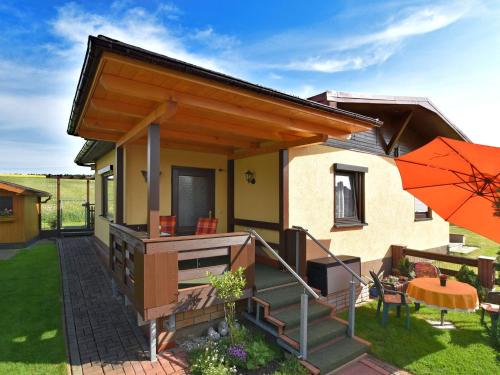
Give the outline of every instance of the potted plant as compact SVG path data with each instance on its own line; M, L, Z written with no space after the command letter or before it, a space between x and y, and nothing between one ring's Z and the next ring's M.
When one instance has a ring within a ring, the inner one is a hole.
M447 279L447 275L445 274L441 274L439 277L440 281L440 285L444 287L445 286L446 286Z

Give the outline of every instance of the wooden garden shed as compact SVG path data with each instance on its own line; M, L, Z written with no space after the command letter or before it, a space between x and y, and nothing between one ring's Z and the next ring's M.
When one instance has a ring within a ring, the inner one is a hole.
M0 248L8 248L23 247L37 239L40 233L41 225L41 207L42 198L46 198L50 199L51 195L47 192L8 182L0 181Z

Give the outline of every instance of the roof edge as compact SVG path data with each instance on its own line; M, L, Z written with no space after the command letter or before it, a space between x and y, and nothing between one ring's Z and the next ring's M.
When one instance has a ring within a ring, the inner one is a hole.
M332 107L306 99L301 98L276 90L262 86L237 78L163 55L101 35L97 37L90 35L88 41L87 49L72 107L67 129L68 134L77 136L76 127L82 113L84 101L89 91L98 66L99 59L103 52L108 52L136 59L143 62L178 71L225 84L239 87L260 94L294 103L306 107L317 109L328 113L340 115L361 121L377 127L381 126L382 122L376 119Z

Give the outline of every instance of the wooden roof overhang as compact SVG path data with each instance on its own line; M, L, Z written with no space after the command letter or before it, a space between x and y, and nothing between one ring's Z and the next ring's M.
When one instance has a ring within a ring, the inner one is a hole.
M381 121L285 94L157 54L104 37L89 37L89 44L68 127L68 133L91 140L108 141L119 147L128 144L146 144L146 129L153 123L160 125L161 147L223 154L232 159L288 148L325 142L330 137L342 139L348 138L352 133L364 131L381 125Z
M17 184L5 181L0 181L0 191L4 191L18 195L31 196L46 197L50 197L51 195L50 193L43 191L31 188Z

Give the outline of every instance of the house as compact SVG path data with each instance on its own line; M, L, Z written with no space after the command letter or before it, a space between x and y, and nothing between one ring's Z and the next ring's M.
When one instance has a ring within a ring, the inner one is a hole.
M4 181L0 181L0 249L5 248L9 249L26 247L39 237L41 226L41 215L40 206L42 198L50 199L51 195L47 192Z
M271 294L282 298L281 287L290 292L290 300L280 300L280 307L296 303L300 295L293 292L307 277L306 261L327 256L325 249L340 254L360 257L362 269L389 267L390 245L404 243L418 249L442 248L448 241L448 224L402 190L393 156L416 148L440 134L459 139L466 138L426 100L417 98L363 98L329 92L306 100L202 68L105 37L91 35L68 126L68 134L88 139L76 158L76 163L95 169L96 195L95 243L97 251L109 267L117 286L139 315L140 324L148 323L152 354L172 344L172 333L185 327L222 317L219 302L204 278L207 271L219 273L228 268L245 267L247 283L243 299L249 299L248 311L255 313L256 321L266 320L278 324L276 334L291 351L298 350L306 357L303 343L286 336L285 324L272 316ZM217 217L217 234L193 235L198 217ZM344 298L337 295L313 302L312 314L333 314L333 304ZM160 216L176 215L176 236L162 236L159 227ZM283 278L274 249L297 274ZM306 227L326 249L321 248L294 225ZM263 241L248 235L247 228L254 228ZM365 344L359 341L354 347L364 350ZM288 290L290 281L297 284ZM352 331L348 338L356 340Z

